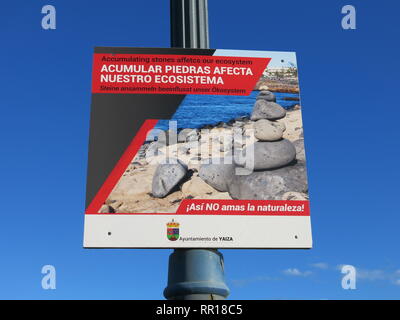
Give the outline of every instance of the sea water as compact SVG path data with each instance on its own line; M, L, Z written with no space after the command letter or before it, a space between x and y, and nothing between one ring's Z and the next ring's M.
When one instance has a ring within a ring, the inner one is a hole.
M252 110L258 94L258 91L254 91L248 96L220 95L186 95L186 96L171 119L177 121L177 128L198 128L207 125L214 125L221 121L225 122L243 116L249 116ZM289 101L283 99L289 97L299 98L299 94L274 92L277 99L277 103L286 109L300 103L299 101ZM156 128L164 130L168 130L168 120L161 120L157 123Z

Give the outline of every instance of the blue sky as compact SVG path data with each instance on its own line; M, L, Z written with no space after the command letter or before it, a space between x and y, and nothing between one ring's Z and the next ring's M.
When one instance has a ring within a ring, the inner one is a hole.
M218 55L221 56L227 55L228 56L239 56L243 57L247 56L256 57L267 57L272 58L268 64L268 68L279 68L292 66L296 66L297 62L295 52L291 52L269 51L257 51L253 50L245 52L244 51L228 50L221 49L215 52L214 56ZM284 60L284 62L281 61Z
M400 280L399 238L400 212L398 203L400 170L397 162L400 155L399 140L399 41L400 25L398 21L399 3L392 1L261 1L220 1L209 1L210 41L212 48L288 51L296 51L299 70L308 165L314 245L313 250L224 250L226 273L232 299L395 299L400 297ZM167 261L170 250L82 250L83 218L87 156L92 54L94 46L122 46L169 47L168 1L140 1L124 0L87 2L77 1L17 1L4 1L0 4L1 68L0 86L1 126L1 155L0 159L2 204L0 242L0 299L161 299L167 276ZM352 264L359 270L356 290L343 290L340 285L341 275L337 265ZM357 8L357 30L344 31L341 27L341 7L351 3ZM51 4L57 8L57 29L52 31L41 30L41 6ZM57 272L57 289L44 291L41 287L41 267L47 264L55 265Z

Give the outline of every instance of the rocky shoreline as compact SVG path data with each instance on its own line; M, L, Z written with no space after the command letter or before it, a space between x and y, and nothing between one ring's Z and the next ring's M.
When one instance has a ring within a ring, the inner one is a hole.
M301 113L301 107L298 105L287 111L276 103L275 95L271 91L262 90L257 97L252 112L249 116L240 117L227 122L220 122L214 125L207 125L197 129L185 128L175 132L169 132L156 141L148 141L143 145L101 209L101 212L144 212L175 212L182 199L246 199L269 200L308 200L308 195ZM245 154L254 154L253 168L247 164ZM237 139L236 135L245 136L246 140ZM168 158L168 163L159 163Z
M291 93L299 93L299 88L298 83L297 81L293 82L287 81L276 81L269 79L263 79L265 80L260 80L256 85L255 89L258 90L263 90L264 88L268 88L268 90L272 92Z

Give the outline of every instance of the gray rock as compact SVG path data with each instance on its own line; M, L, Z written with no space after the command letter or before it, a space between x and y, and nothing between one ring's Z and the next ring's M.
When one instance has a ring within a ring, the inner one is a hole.
M200 135L194 134L193 135L189 135L186 140L188 142L198 141L200 139Z
M190 133L194 130L193 129L187 128L188 129L183 129L179 132L178 136L177 140L178 138L178 143L186 142L186 139L189 133Z
M185 142L198 140L198 133L197 129L192 129L188 128L180 131L178 135L178 142Z
M289 191L291 192L287 192L282 195L282 200L309 200L308 194L304 193L296 192Z
M199 174L200 178L215 189L221 192L225 192L228 191L228 185L233 177L234 176L235 164L229 164L223 163L225 159L221 158L220 160L220 164L213 164L213 160L211 164L204 164L200 166Z
M247 116L241 116L239 117L238 117L233 120L238 121L239 121L247 123L249 121L249 117Z
M236 121L231 125L234 127L243 127L245 123L242 121Z
M305 161L305 152L304 143L304 139L300 139L293 142L294 147L295 145L296 153L296 158L299 160Z
M154 129L149 132L146 137L146 142L157 142L161 145L173 145L177 143L179 138L179 135L178 135L176 130L172 128L167 130ZM196 129L183 129L192 131ZM179 141L182 142L186 142L184 141Z
M266 119L261 119L254 123L254 134L256 138L262 141L274 141L279 140L281 139L283 135L283 131L281 127L270 121Z
M230 143L232 142L234 137L233 136L232 134L226 134L222 135L219 135L217 138L218 142L223 143Z
M225 152L230 150L234 147L233 146L232 142L228 142L226 143L221 143L220 145L220 149L219 147L220 152Z
M241 142L239 142L235 141L233 145L233 148L236 149L242 149L244 144Z
M167 139L167 145L173 145L178 143L178 134L176 130L170 129L165 131Z
M283 133L286 129L286 126L284 122L275 121L271 121L271 124L275 126L280 128L282 131Z
M224 128L228 127L226 123L222 121L218 122L215 126L218 128Z
M99 213L114 213L114 209L110 206L106 204L102 205L102 206L99 211Z
M234 199L245 200L280 200L286 192L296 192L307 193L308 189L307 182L307 177L305 163L301 161L299 161L292 165L277 169L258 172L254 172L249 175L234 175L228 186L229 195Z
M148 143L146 143L142 145L137 153L137 154L135 158L139 160L144 159L146 156L146 152L150 144Z
M292 143L289 140L284 139L272 142L255 142L253 146L254 148L254 170L265 170L277 168L284 166L292 162L296 157L296 150ZM251 149L247 146L243 151L243 156L247 157L251 156Z
M184 146L178 146L178 152L182 153L183 154L189 154L190 152L190 148L188 146L182 145Z
M174 187L184 178L187 172L187 166L178 160L174 160L178 163L173 163L170 159L170 163L166 164L160 164L157 168L153 177L152 184L152 195L158 198L162 198L169 194Z
M283 107L278 104L274 102L270 102L263 99L258 99L255 104L253 108L251 116L251 120L267 119L271 120L275 120L283 118L286 115L286 111Z
M261 99L272 102L276 102L276 96L271 92L267 90L263 90L261 91L260 91L256 99Z
M152 130L151 130L147 133L145 141L146 143L150 143L156 141L157 141L158 137L162 130L158 129L154 129ZM162 134L164 134L163 131Z
M158 141L150 143L145 152L145 158L152 157L163 154L159 149L165 146L165 144L161 142Z
M162 132L158 132L157 130L153 130L157 133L153 134L153 141L157 141L160 145L167 145L167 146L176 144L178 141L178 136L176 130L170 129L169 130L165 130Z

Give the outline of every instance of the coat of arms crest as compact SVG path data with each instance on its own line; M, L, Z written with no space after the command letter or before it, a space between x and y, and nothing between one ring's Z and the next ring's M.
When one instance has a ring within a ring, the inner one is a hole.
M175 241L179 239L179 226L180 224L172 219L172 221L167 223L167 238L171 241Z

